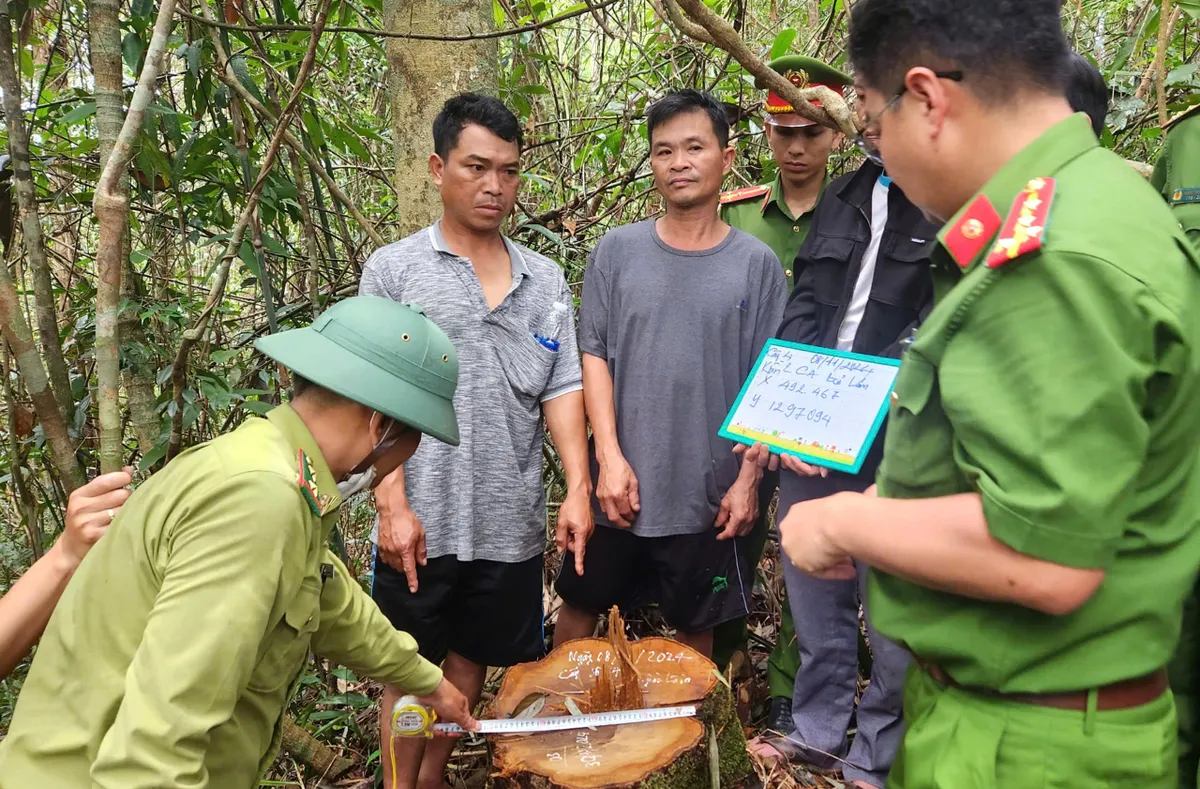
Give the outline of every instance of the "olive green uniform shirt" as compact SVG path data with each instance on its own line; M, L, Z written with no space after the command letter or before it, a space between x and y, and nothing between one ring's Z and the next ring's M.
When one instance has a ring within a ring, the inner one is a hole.
M1200 106L1173 125L1168 132L1161 155L1157 161L1150 182L1163 196L1171 207L1180 225L1196 245L1200 247Z
M440 683L440 670L417 655L415 640L393 628L347 570L325 547L340 503L335 482L311 434L294 410L285 405L223 437L185 452L138 489L121 510L107 534L84 559L53 614L19 698L11 728L0 748L0 787L74 789L254 789L273 760L279 745L281 715L312 650L353 670L423 696ZM312 508L299 489L299 451L311 459L317 505Z
M1007 692L1075 691L1145 675L1166 665L1178 638L1182 602L1200 566L1200 466L1197 453L1200 409L1200 261L1162 201L1134 170L1099 146L1084 117L1079 114L1053 127L1006 164L982 190L1002 218L1032 178L1053 177L1057 184L1039 249L992 268L985 264L997 226L987 228L963 271L950 253L956 233L978 236L983 225L964 220L963 212L944 228L932 258L937 304L906 353L896 381L878 483L880 496L922 499L978 491L991 536L1018 552L1059 565L1106 570L1105 581L1088 601L1067 616L1052 616L1013 604L972 599L920 586L884 572L871 572L870 608L877 629L948 672L957 682Z
M769 191L755 196L722 203L720 210L721 218L727 223L752 235L769 246L776 255L783 267L789 292L793 285L797 274L794 270L795 260L809 230L813 213L812 209L797 217L793 216L785 201L780 175L774 181L765 186ZM735 195L744 191L737 190L726 195ZM828 181L827 177L822 184L822 191ZM756 190L744 190L749 194Z

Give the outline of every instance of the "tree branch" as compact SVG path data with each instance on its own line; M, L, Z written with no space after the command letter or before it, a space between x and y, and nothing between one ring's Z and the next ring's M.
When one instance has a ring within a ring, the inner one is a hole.
M1178 13L1171 13L1172 0L1162 0L1155 62L1156 86L1158 117L1160 127L1165 126L1168 120L1165 91L1166 57L1170 36L1178 17Z
M303 158L326 186L332 196L346 207L353 217L377 246L382 246L386 243L374 226L361 212L334 180L315 155L304 146L302 142L287 130L287 125L283 123L281 127L284 142ZM279 124L277 116L250 93L236 76L231 73L230 63L219 36L214 29L210 29L209 34L217 55L218 67L216 72L219 79L229 87L261 118ZM207 10L201 5L202 12L207 14Z
M715 41L704 28L688 19L683 14L675 0L664 0L666 7L666 17L682 32L690 38L711 45L716 45Z
M780 74L767 66L761 59L752 53L742 38L729 22L715 13L701 0L665 0L669 9L676 1L692 20L684 20L681 32L706 43L712 43L727 52L763 84L789 103L797 114L811 121L840 131L849 138L858 134L857 120L843 98L824 86L799 89ZM695 22L705 31L706 39L691 34L689 30L695 32ZM811 104L814 99L820 101L824 110Z
M443 35L408 33L377 29L355 27L335 26L326 28L326 33L352 33L364 36L438 42L461 42L502 38L542 29L564 21L614 5L622 0L602 0L580 8L542 21L504 30L477 34ZM221 22L206 16L194 15L181 9L176 12L184 18L209 26L232 31L277 32L311 32L311 28L287 24L240 25Z
M222 298L232 261L237 256L247 228L253 219L263 187L276 159L289 125L301 100L304 88L311 73L317 48L328 17L331 0L323 0L311 29L310 40L291 94L280 115L278 125L270 141L257 177L247 196L245 205L224 251L204 308L191 328L185 331L172 367L171 375L175 412L172 416L167 456L173 458L181 448L184 405L183 392L186 381L187 361L191 348L206 332L209 320Z

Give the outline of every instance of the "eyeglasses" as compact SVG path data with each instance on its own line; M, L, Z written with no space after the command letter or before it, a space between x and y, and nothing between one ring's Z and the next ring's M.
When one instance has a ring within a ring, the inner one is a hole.
M879 137L880 131L878 127L879 119L899 102L908 89L906 84L887 101L883 107L873 116L867 117L860 132L854 139L854 143L867 159L876 165L883 166L882 157L874 142ZM954 81L962 81L964 77L963 71L955 71L935 72L934 77Z

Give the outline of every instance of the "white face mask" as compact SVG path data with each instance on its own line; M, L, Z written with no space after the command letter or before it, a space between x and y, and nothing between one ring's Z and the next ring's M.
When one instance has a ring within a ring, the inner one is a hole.
M371 487L376 477L376 470L373 464L365 471L358 474L353 474L341 482L337 483L337 489L342 499L347 500L353 496Z
M357 494L370 488L373 484L377 476L377 472L374 463L362 472L349 474L346 478L337 483L337 490L344 501ZM372 454L386 441L395 423L393 423L373 447ZM372 423L375 417L377 414L372 416Z

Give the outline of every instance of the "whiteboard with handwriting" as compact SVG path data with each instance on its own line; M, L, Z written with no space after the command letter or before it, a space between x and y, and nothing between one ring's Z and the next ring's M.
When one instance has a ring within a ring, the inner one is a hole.
M888 401L900 364L898 360L863 355L769 339L719 432L722 437L744 444L764 443L778 453L794 455L809 463L851 473L858 473L887 413Z

